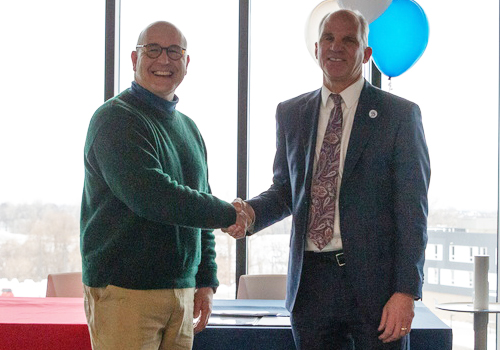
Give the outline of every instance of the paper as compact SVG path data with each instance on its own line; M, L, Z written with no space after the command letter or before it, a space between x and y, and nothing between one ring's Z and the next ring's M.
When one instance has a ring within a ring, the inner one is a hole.
M474 256L474 294L473 298L474 302L474 309L484 310L488 309L489 303L489 285L488 280L489 260L489 256Z
M276 317L272 316L274 317L261 317L258 322L257 324L258 326L273 327L290 327L290 318L288 317Z
M208 325L227 326L253 326L257 325L259 321L259 317L242 317L226 316L222 316L212 315L209 319Z
M268 316L289 316L288 312L285 308L277 307L250 306L239 306L235 305L233 306L220 306L214 307L212 311L212 315L227 316L253 316L257 317Z

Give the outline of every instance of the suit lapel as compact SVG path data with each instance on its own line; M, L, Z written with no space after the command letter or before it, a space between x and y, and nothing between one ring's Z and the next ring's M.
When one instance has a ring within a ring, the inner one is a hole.
M377 121L377 116L374 117L374 113L379 109L379 102L376 94L376 90L372 85L365 81L365 84L361 92L357 108L354 119L345 161L343 171L342 182L349 178L372 133L374 125Z
M317 136L317 132L321 99L321 88L313 93L312 97L301 107L300 114L303 121L303 125L298 125L298 130L301 134L305 157L305 178L304 180L306 193L310 193L311 184Z

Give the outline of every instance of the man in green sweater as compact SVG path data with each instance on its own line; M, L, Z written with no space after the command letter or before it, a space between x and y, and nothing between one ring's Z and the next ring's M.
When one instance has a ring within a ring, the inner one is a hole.
M243 212L237 212L233 205L210 195L207 172L206 150L201 134L192 120L175 109L178 98L174 93L186 74L189 58L186 53L187 41L175 26L167 22L154 22L140 34L136 50L131 53L135 80L130 88L105 103L96 111L90 123L84 151L85 177L81 213L81 249L86 312L93 349L192 349L193 333L200 331L206 326L211 311L213 294L218 284L216 274L214 229L228 227L238 222L245 224L247 218ZM193 317L200 319L193 327Z

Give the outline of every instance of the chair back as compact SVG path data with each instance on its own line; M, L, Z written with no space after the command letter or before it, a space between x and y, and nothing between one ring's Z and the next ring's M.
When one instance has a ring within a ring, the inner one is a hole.
M237 299L257 299L280 300L284 300L286 297L286 274L261 274L259 275L244 275L240 276L237 294Z
M48 275L46 297L79 297L83 298L83 293L82 272L71 272L69 273L56 273Z

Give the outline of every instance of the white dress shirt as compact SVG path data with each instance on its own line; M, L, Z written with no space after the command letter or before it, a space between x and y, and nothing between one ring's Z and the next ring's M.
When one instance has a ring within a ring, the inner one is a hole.
M337 191L334 224L334 232L333 239L320 251L322 252L339 250L342 249L342 245L340 228L339 209L339 195L343 172L345 158L354 119L361 91L364 84L364 79L362 76L360 79L341 92L343 120L342 127L341 150L339 168L339 176L337 184ZM329 97L332 92L323 85L321 93L321 103L319 115L315 154L314 159L313 172L316 172L316 164L319 157L328 122L333 106L333 101ZM318 247L313 243L311 239L307 236L306 251L319 251Z

